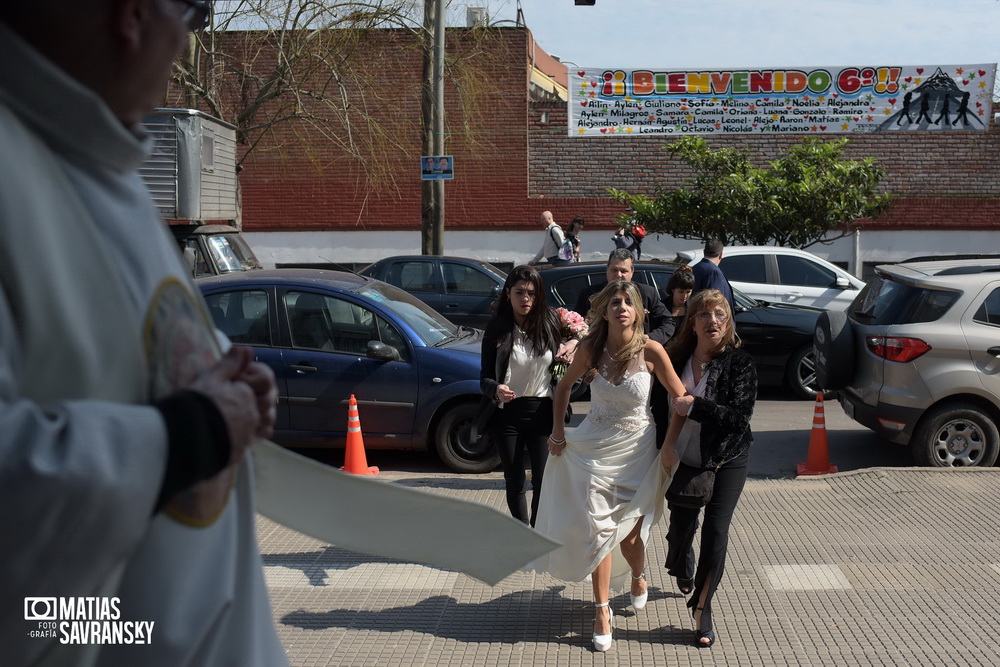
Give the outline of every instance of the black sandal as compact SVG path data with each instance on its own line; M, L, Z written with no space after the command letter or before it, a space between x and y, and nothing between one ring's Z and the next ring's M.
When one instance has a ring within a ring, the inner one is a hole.
M687 595L691 594L693 590L694 584L694 578L686 578L676 577L676 580L678 588L682 594Z
M696 630L695 646L699 648L709 648L714 645L716 638L713 629L703 630L699 629ZM695 611L702 612L702 617L704 612L704 608L696 608ZM699 618L699 627L702 620ZM706 639L709 641L702 641Z

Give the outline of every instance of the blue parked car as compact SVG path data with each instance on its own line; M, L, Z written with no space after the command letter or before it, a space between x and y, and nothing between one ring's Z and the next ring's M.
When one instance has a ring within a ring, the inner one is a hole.
M500 460L488 435L470 443L470 429L481 395L479 383L482 331L455 325L416 298L384 282L348 273L308 269L278 269L231 274L197 280L217 327L235 343L252 347L258 360L269 364L277 378L279 397L275 441L290 447L345 447L348 406L351 393L356 396L366 449L434 450L450 469L467 474L494 471Z

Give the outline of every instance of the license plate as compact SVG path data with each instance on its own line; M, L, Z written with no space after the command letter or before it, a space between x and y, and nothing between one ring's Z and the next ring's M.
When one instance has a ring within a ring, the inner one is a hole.
M843 399L842 402L842 407L849 418L854 419L854 406L849 400Z

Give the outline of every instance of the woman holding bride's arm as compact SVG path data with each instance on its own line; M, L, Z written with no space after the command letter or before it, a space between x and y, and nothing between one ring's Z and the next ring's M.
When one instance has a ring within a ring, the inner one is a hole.
M620 589L628 580L633 608L640 609L646 604L645 547L651 525L662 517L664 492L671 468L677 463L676 440L684 418L673 418L661 453L656 450L655 431L648 405L652 373L675 398L685 391L663 347L643 334L644 313L640 294L632 282L611 281L593 300L587 321L591 329L555 392L553 414L564 414L573 382L592 369L598 373L591 385L592 402L589 414L567 439L562 419L554 419L536 530L562 543L561 547L531 564L530 569L545 571L565 581L581 581L591 574L595 600L594 645L597 651L606 651L612 644L610 588Z

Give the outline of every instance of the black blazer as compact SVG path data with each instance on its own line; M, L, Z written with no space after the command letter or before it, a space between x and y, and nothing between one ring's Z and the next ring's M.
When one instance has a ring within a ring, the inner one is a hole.
M673 322L657 291L654 287L639 283L634 283L640 292L645 312L644 331L651 339L665 345L673 332ZM607 282L597 285L592 285L581 292L573 310L586 318L590 305L590 298L602 290Z
M742 349L729 347L722 354L710 361L706 369L708 376L704 397L696 397L687 417L701 424L700 446L703 465L707 468L713 468L747 453L753 441L750 423L757 393L757 377L755 365L751 356ZM688 360L686 356L671 359L675 369L679 376Z

